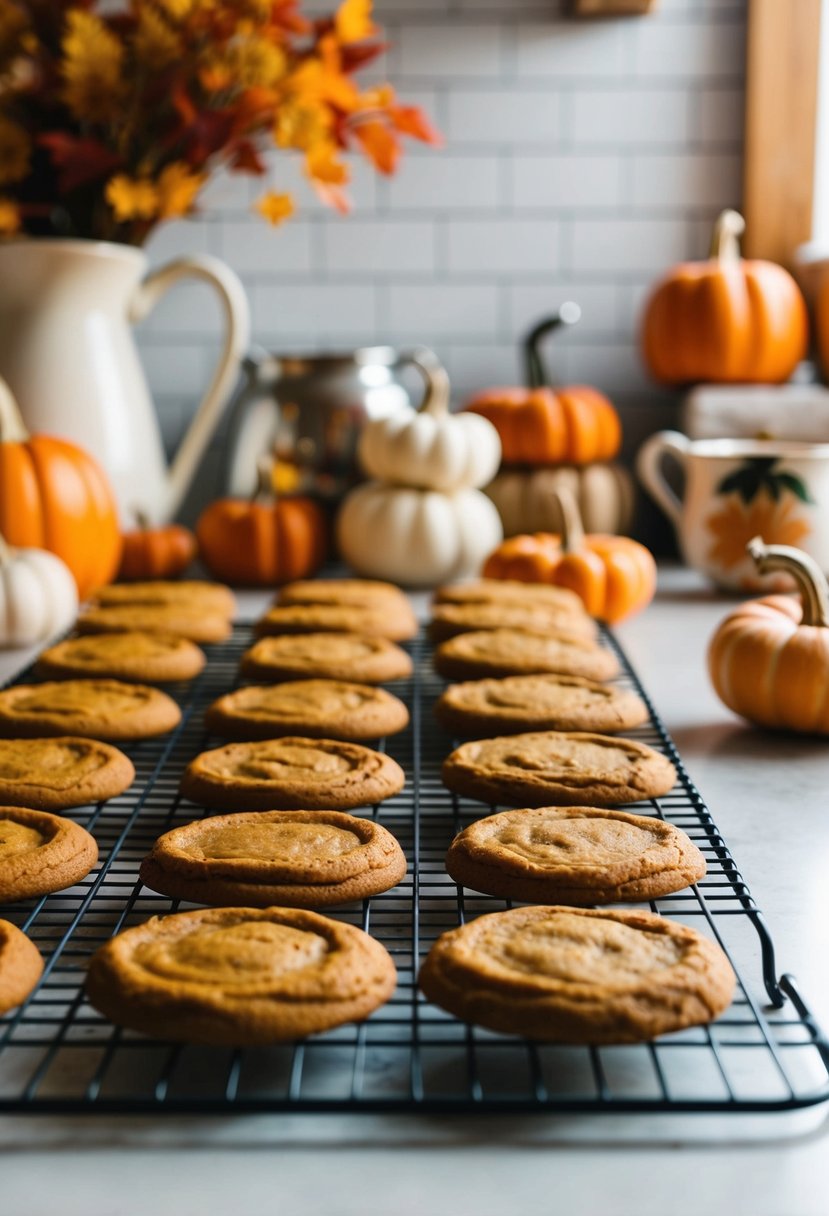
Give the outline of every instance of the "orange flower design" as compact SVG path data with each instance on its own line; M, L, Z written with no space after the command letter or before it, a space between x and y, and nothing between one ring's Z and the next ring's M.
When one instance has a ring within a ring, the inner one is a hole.
M799 503L793 496L787 495L780 501L776 501L763 489L746 505L737 494L729 495L722 507L706 519L706 525L714 540L708 552L708 559L728 571L746 561L746 544L755 536L760 536L766 544L783 544L797 546L811 531L810 525L798 512Z

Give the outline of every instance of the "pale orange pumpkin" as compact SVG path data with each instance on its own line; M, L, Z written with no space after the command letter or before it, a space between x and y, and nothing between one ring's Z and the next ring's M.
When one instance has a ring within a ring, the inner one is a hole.
M641 344L644 361L655 379L671 385L695 382L730 383L776 383L786 381L808 350L808 320L805 300L791 275L783 267L765 261L741 259L738 239L746 227L740 214L731 210L723 212L716 222L709 260L676 265L655 287L646 304L641 330Z
M829 587L819 566L809 555L791 546L765 546L758 536L746 546L760 574L783 570L794 578L801 594L800 600L789 595L772 595L742 603L723 620L712 638L708 650L708 669L715 691L727 707L748 720L761 726L807 733L829 734Z
M118 581L139 581L175 578L183 572L195 557L198 548L195 535L190 529L178 524L170 524L151 528L144 518L138 517L138 528L123 533L123 547L118 576Z
M501 440L503 463L539 466L564 463L580 465L596 461L610 461L617 455L621 444L621 426L617 412L607 397L595 388L581 385L549 387L549 375L539 349L540 338L562 326L577 321L581 312L575 304L564 304L558 313L535 326L525 339L524 352L528 388L492 388L477 394L466 403L465 409L483 416L495 426Z
M73 575L81 601L95 589L110 582L117 571L122 545L115 497L104 472L91 456L70 441L44 435L29 435L8 387L0 380L0 528L9 544L17 548L46 549L61 558Z
M482 572L484 577L556 585L569 588L578 594L591 615L611 623L618 621L645 607L653 597L656 585L656 565L647 547L627 537L584 533L575 497L569 490L557 490L555 494L564 524L561 534L539 533L515 536L503 542L487 559Z

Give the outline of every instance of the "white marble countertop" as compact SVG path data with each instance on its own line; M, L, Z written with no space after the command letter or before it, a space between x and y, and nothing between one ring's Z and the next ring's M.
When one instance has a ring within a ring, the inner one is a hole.
M0 1120L0 1212L5 1216L35 1216L52 1209L66 1216L196 1215L258 1210L313 1216L420 1216L424 1213L487 1216L525 1209L622 1216L692 1216L825 1216L829 1209L829 1146L822 1112L738 1119L710 1116L440 1119L391 1117L273 1116L165 1120L32 1117ZM705 643L730 602L711 593L697 576L684 570L664 569L656 603L618 631L771 928L780 969L794 973L814 1013L829 1026L829 742L758 732L736 720L712 694L705 668ZM0 654L0 681L21 666L26 656Z

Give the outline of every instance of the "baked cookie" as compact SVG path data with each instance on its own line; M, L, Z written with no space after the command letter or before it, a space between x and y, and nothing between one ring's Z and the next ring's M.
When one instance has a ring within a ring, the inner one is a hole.
M304 680L272 685L243 687L216 700L207 710L205 720L208 730L223 737L236 740L268 739L291 734L312 737L325 737L356 741L379 738L406 729L410 715L403 702L383 689L366 685L332 680Z
M96 952L90 963L86 989L91 1004L114 1023L167 1040L243 1047L296 1039L366 1017L390 998L396 985L396 970L385 947L358 928L303 909L208 908L152 919L117 935Z
M584 605L580 597L570 589L546 584L528 583L512 580L481 579L476 581L438 587L434 595L434 603L472 604L476 603L532 605L546 605L580 615L585 613Z
M68 819L25 808L0 807L0 904L67 889L85 877L98 861L98 849L94 837L78 824Z
M683 831L658 818L590 807L543 807L508 811L476 821L455 837L446 857L446 870L458 884L501 898L531 903L581 905L648 901L683 889L703 877L707 867L702 853Z
M138 632L161 633L185 638L198 643L218 643L227 639L233 631L228 617L221 613L187 603L125 603L117 602L91 607L79 617L76 623L77 632L83 634Z
M427 998L461 1019L501 1033L571 1044L617 1044L645 1041L682 1028L711 1022L727 1008L733 997L736 977L721 947L692 928L644 911L582 909L542 905L489 914L440 936L420 970L419 983Z
M181 781L181 795L198 804L243 810L294 809L348 809L376 804L400 791L406 782L403 770L388 756L358 744L326 739L286 737L278 739L248 743L236 743L201 753L187 767Z
M102 605L174 605L217 614L232 620L236 612L236 599L230 588L218 583L196 580L166 581L157 580L124 584L110 584L96 591L95 600Z
M203 652L192 642L182 637L133 631L120 633L87 635L68 639L44 651L38 659L37 670L39 675L56 679L100 677L150 684L191 680L203 670L206 660Z
M619 664L612 652L589 639L520 629L499 629L462 633L439 645L434 654L434 666L440 675L453 680L549 673L576 675L589 679L602 681L611 679L619 674Z
M538 632L592 639L597 637L598 629L594 620L585 613L578 613L551 605L483 602L485 603L435 604L429 628L430 639L440 642L467 632L505 628L520 630L530 629Z
M656 797L667 793L676 782L676 770L667 757L644 744L630 740L583 732L554 732L550 731L479 740L462 744L442 764L442 779L449 790L495 805L519 806L576 805L610 806Z
M0 804L56 811L103 801L121 794L132 784L135 774L132 762L119 750L106 743L79 737L0 740Z
M405 600L397 603L375 607L333 603L280 605L269 610L256 624L255 631L259 637L287 634L302 634L326 632L345 633L384 638L394 641L408 640L416 636L418 629L417 621L411 608Z
M390 603L396 606L401 602L408 605L408 600L400 588L391 583L373 580L351 579L315 579L297 581L285 585L279 591L276 602L281 605L296 604L333 604L363 607L381 607Z
M43 971L43 960L38 950L20 929L6 920L0 918L0 1015L23 1003L35 987Z
M315 677L372 684L379 684L409 677L412 672L412 661L408 654L395 644L383 638L333 633L318 633L263 638L246 651L241 660L241 672L244 677L276 682Z
M150 888L172 898L217 906L268 907L272 905L313 908L365 899L394 887L406 873L406 859L395 837L375 821L333 811L306 811L298 810L216 816L194 822L161 835L141 867L140 878Z
M0 738L39 738L69 734L109 741L130 740L153 737L167 732L177 726L181 719L180 707L168 696L155 687L101 679L83 679L28 685L14 685L0 692Z
M647 708L641 698L630 690L567 675L543 674L471 681L449 686L435 704L435 714L443 727L459 738L480 738L538 730L563 730L613 733L634 728L648 720Z

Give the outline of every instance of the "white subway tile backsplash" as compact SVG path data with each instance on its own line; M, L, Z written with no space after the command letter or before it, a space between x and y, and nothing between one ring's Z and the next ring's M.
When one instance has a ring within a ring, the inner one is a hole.
M493 78L501 74L504 31L500 24L444 23L403 25L398 28L397 39L396 74L401 80L406 77Z
M474 273L490 277L494 274L512 275L523 272L541 274L554 271L559 263L559 229L554 220L526 221L512 219L477 221L465 219L448 222L447 226L448 272L453 273Z
M170 395L181 394L200 394L206 388L211 364L209 348L204 343L160 342L148 336L143 344L142 361L151 392Z
M237 271L269 275L289 273L308 273L311 269L311 256L313 225L296 219L275 228L257 215L254 222L242 221L225 222L221 225L219 251L222 257Z
M222 311L218 295L207 283L190 284L182 283L163 296L139 329L139 334L156 335L170 334L187 335L196 339L216 339L223 331Z
M741 194L740 160L732 155L722 154L687 154L683 155L634 156L632 170L632 201L635 207L680 210L689 208L739 206Z
M635 23L634 55L634 74L638 77L711 80L721 78L742 79L745 66L745 37L742 23L688 22L661 22L646 20Z
M569 345L564 355L567 382L593 385L612 397L617 392L629 392L646 390L652 387L635 343L629 342L595 343L588 346Z
M640 89L592 89L579 92L573 96L572 138L579 149L599 145L607 147L661 144L672 146L681 145L688 135L691 96L687 90Z
M252 287L253 332L260 341L278 345L302 339L306 347L342 339L361 344L372 344L377 326L375 287L364 283L333 284L317 283L302 285L257 284Z
M211 252L211 226L202 219L171 221L155 229L145 247L151 266L157 266L174 258L189 254Z
M745 99L742 89L724 88L708 88L699 92L696 97L696 110L693 126L694 138L708 146L727 144L733 148L741 145L745 116Z
M437 352L444 362L450 377L453 401L461 405L472 395L488 387L500 385L517 385L522 382L517 351L514 345L489 343L471 344L453 343L447 346L440 346Z
M497 208L499 201L499 181L502 168L496 155L453 155L451 151L443 153L426 154L409 157L394 178L380 184L380 211L387 209L429 212L448 210L472 211Z
M519 80L544 77L558 81L586 77L600 80L627 75L626 52L627 37L625 23L617 21L593 23L551 20L546 22L519 22L515 30L516 48L516 73Z
M458 285L438 281L421 285L394 283L388 287L388 310L385 321L387 335L412 341L453 338L470 336L481 339L495 336L498 328L498 288L493 284Z
M445 131L449 146L457 142L520 145L551 142L561 137L561 107L559 94L549 91L510 88L494 90L453 90L448 96L448 114Z
M582 310L582 318L576 325L565 327L544 344L554 371L562 350L572 342L594 341L596 334L606 335L616 330L618 320L615 287L612 281L601 283L582 283L571 281L551 280L542 284L515 284L507 289L509 329L518 339L544 317L555 313L562 304L569 301L577 302Z
M379 216L367 221L356 219L332 219L319 227L320 253L321 262L327 274L332 277L342 274L368 274L381 277L399 273L429 274L434 272L436 261L436 235L434 222L401 221Z
M575 219L573 227L572 261L574 272L608 275L613 273L642 272L656 273L685 256L688 236L687 223L681 219Z
M533 155L516 154L512 162L512 203L517 209L542 207L587 209L594 208L613 208L621 202L621 158L614 155L565 154Z

